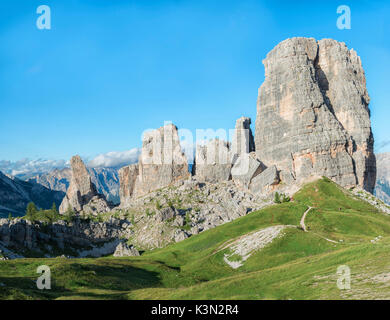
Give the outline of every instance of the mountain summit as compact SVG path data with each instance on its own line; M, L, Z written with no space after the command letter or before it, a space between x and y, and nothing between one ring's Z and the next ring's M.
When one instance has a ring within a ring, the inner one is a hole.
M331 39L316 40L312 38L292 38L279 43L267 56L263 61L265 69L265 81L259 89L255 138L257 156L266 166L275 165L280 171L281 181L290 184L301 181L310 176L326 176L345 187L359 186L372 193L375 185L376 173L376 163L373 148L374 141L370 123L369 98L366 87L366 81L360 58L353 49L349 50L345 44Z

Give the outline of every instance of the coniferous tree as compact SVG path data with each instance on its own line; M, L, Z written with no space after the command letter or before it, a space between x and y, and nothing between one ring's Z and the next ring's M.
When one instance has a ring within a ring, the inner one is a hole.
M35 214L39 211L38 210L34 202L30 202L27 207L26 212L26 218L29 220L34 220L34 218Z
M51 210L53 214L58 214L58 212L56 204L53 202L53 204Z
M281 203L280 196L278 192L276 192L274 196L274 202L277 203Z
M73 221L75 217L75 213L71 207L72 206L69 206L65 214L66 218L66 219L68 222L72 222Z

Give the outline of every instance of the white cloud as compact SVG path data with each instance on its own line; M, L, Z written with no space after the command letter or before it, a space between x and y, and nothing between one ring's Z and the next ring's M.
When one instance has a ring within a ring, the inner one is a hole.
M99 155L90 161L89 160L88 166L97 168L102 167L108 167L119 168L131 164L138 162L138 160L140 153L140 149L136 148L127 151L119 152L114 151Z
M55 160L39 159L33 160L25 158L21 160L14 162L4 160L0 162L0 171L7 174L14 176L33 175L47 172L57 168L61 169L65 167L69 166L69 161L61 160Z

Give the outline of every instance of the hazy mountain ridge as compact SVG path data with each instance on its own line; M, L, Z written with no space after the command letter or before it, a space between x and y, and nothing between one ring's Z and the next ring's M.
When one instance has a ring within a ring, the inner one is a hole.
M51 207L54 202L58 207L64 196L64 192L51 190L37 183L30 181L31 182L24 181L14 177L7 176L0 172L0 216L7 216L10 212L14 215L23 215L27 204L32 201L39 207L43 209L47 209Z
M113 168L87 168L92 180L96 187L98 192L105 195L108 201L112 201L114 203L119 203L119 179L117 169ZM62 169L55 169L51 171L44 173L34 175L27 180L40 184L49 189L66 193L67 189L69 186L71 178L71 168L64 168Z
M390 204L390 153L381 153L376 155L377 167L377 176L376 185L374 193L377 197L388 204Z

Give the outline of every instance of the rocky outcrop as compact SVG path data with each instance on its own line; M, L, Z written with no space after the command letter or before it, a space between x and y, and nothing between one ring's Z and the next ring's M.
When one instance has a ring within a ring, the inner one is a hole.
M375 190L375 195L380 199L386 203L390 205L390 153L381 153L376 155L377 165L377 178Z
M267 167L276 165L283 182L291 184L301 181L311 176L326 176L345 187L359 186L370 192L374 189L376 172L375 157L373 153L373 137L370 124L369 99L366 88L364 72L359 58L354 50L348 50L344 43L326 39L320 41L310 38L292 38L279 43L267 56L263 62L265 67L265 81L260 88L258 97L255 142L257 156Z
M134 233L131 239L133 244L138 248L147 250L158 247L163 247L170 243L183 240L193 235L231 221L273 203L271 198L260 192L253 193L238 186L232 181L223 181L214 184L196 180L196 176L183 181L178 181L172 186L154 191L144 196L132 200L126 210L134 216Z
M237 118L236 122L234 134L232 139L231 152L234 154L250 153L256 150L255 149L254 138L250 127L251 123L251 119L248 117L242 117L238 119Z
M253 189L252 184L253 179L266 169L265 165L259 160L255 152L254 138L250 127L251 119L247 117L242 117L237 120L231 146L232 163L233 165L231 171L232 179L237 186L252 190ZM258 192L262 192L264 190L257 190Z
M125 167L120 170L120 186L121 204L126 204L134 198L147 194L154 190L168 186L180 180L187 179L190 175L188 169L188 165L186 157L181 148L178 134L177 127L172 124L168 124L156 130L145 133L143 140L143 145L138 164Z
M265 166L257 159L256 154L253 152L249 154L247 153L240 154L236 159L234 163L233 167L231 171L233 181L239 186L246 187L244 188L248 189L253 179L258 175L265 170Z
M232 162L230 148L228 143L224 141L218 139L214 139L207 142L206 145L197 145L194 164L192 168L192 174L200 181L214 183L222 181L226 181L230 179L231 175Z
M280 181L278 173L276 166L271 166L266 169L260 174L254 177L251 182L250 186L250 190L255 193L262 192L267 191L265 192L273 191L271 187L277 185Z
M71 181L66 194L60 206L59 212L63 214L70 210L77 212L85 211L87 213L98 213L110 211L110 206L106 201L104 195L98 194L95 186L92 182L91 178L83 162L79 156L73 156L70 162L72 173Z
M15 252L19 252L23 255L35 254L52 256L62 254L70 254L75 257L96 256L110 254L114 252L118 243L118 239L131 237L133 234L131 223L124 219L112 219L105 222L95 222L77 219L71 223L63 221L59 221L47 224L38 221L34 222L18 219L9 220L7 219L0 219L0 241L3 246ZM111 247L116 240L115 246ZM103 247L104 250L97 250Z
M139 172L139 168L138 164L133 164L122 168L118 171L120 183L120 189L119 194L121 201L121 205L123 206L127 206L129 201L130 201L134 194L135 185L138 178Z
M262 164L257 160L255 155L248 156L254 151L254 141L252 132L250 127L251 119L247 117L242 117L237 119L231 144L222 140L216 138L209 141L203 145L197 145L194 164L192 168L192 174L200 181L215 183L229 180L233 178L237 183L248 187L252 177L261 172Z
M139 162L139 175L136 181L135 190L136 196L144 195L152 191L169 185L179 180L185 179L189 177L188 165L186 157L181 148L178 134L177 127L172 124L168 124L156 130L146 133L143 140L143 145Z
M134 256L138 256L140 255L139 252L134 246L130 245L130 247L127 243L123 242L120 242L117 246L113 255L115 257L121 257Z

